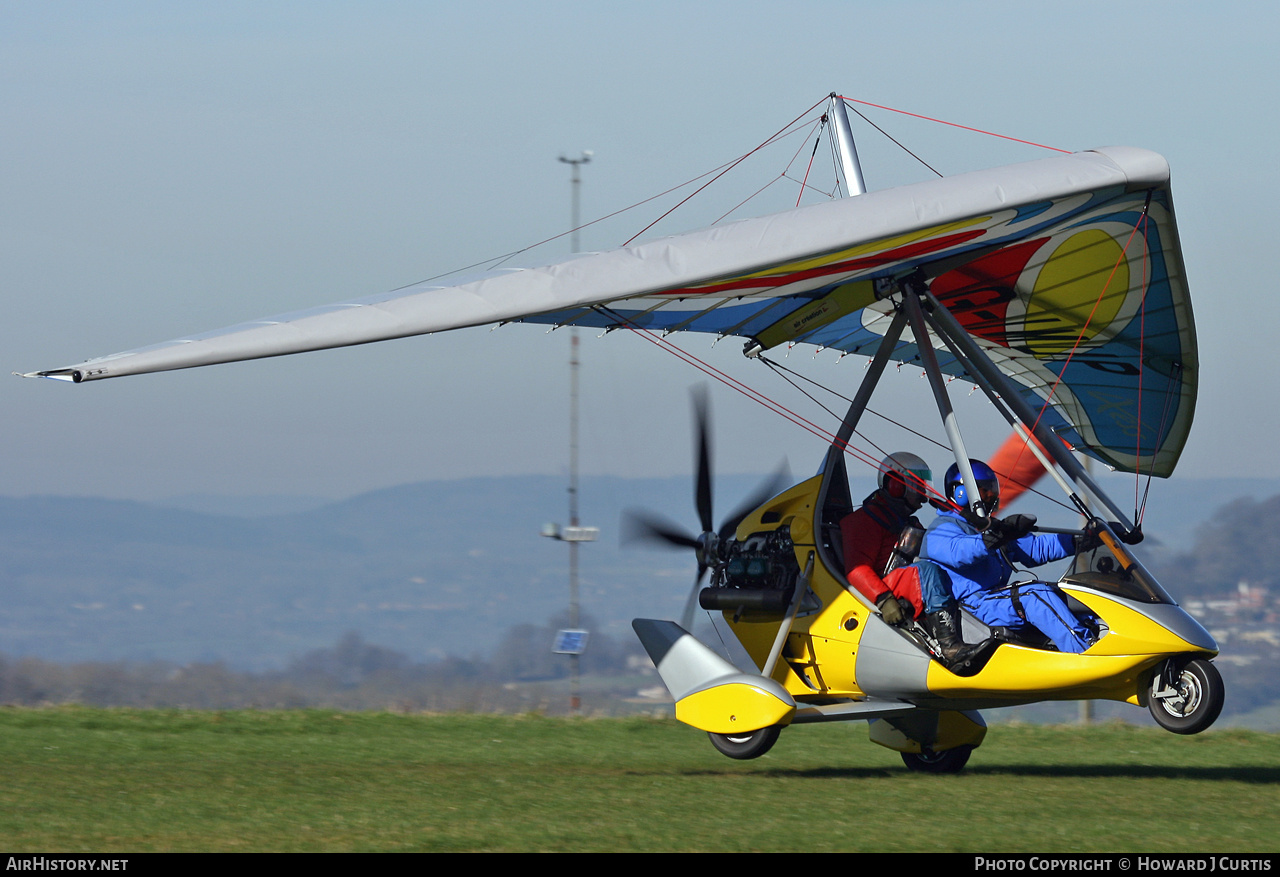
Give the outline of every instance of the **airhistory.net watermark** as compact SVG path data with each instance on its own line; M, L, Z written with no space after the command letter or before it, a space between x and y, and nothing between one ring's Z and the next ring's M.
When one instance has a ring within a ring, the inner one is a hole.
M97 858L30 855L26 856L8 856L5 871L126 871L129 862L128 858Z

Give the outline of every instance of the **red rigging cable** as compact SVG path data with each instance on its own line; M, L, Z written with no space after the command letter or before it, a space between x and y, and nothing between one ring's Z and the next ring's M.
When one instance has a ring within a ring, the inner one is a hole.
M980 129L903 110L843 96L839 96L841 100L888 111L920 119L998 138L1067 154L1072 151L1027 140Z
M1145 208L1139 222L1142 228L1145 247L1142 264L1142 288L1144 292L1140 308L1139 352L1138 369L1137 427L1135 431L1135 471L1140 464L1142 444L1142 417L1143 381L1145 374L1145 335L1146 293L1148 282L1148 262L1150 251L1150 243L1148 239L1148 216ZM1145 504L1139 501L1139 489L1140 475L1135 480L1135 525L1140 525L1141 520L1140 508ZM1153 446L1152 461L1153 467L1157 449ZM1148 474L1148 490L1150 485L1150 474ZM1159 431L1156 435L1157 442L1160 436Z
M799 207L807 186L809 176L813 166L821 139L822 128L825 128L827 117L824 113L821 122L821 126L815 139L811 154L797 197L795 206Z

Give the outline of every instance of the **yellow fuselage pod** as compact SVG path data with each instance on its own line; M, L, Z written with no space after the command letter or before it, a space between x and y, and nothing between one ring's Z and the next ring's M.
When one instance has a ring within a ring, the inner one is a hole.
M1045 700L1107 699L1139 704L1155 666L1172 655L1196 654L1211 657L1217 652L1189 642L1128 603L1088 589L1066 585L1062 587L1106 622L1107 632L1094 646L1079 655L1010 644L1002 645L979 674L966 678L958 677L934 662L929 668L928 685L931 692L949 698L1006 698L1012 703Z
M1001 645L983 669L973 677L957 677L881 621L877 612L821 561L815 562L809 585L819 605L816 609L802 607L792 624L772 676L799 704L846 698L884 697L910 700L933 710L953 701L958 709L1026 703L1042 700L1109 699L1139 704L1156 665L1169 656L1194 654L1212 657L1217 649L1186 640L1150 616L1163 612L1185 615L1173 604L1144 608L1094 590L1067 585L1062 586L1106 622L1106 634L1089 651L1078 655L1012 644ZM817 550L814 520L823 477L816 476L779 495L743 520L736 534L739 539L787 525L800 569ZM783 619L779 615L724 612L724 618L758 667L764 667ZM829 532L824 538L838 540L839 532Z

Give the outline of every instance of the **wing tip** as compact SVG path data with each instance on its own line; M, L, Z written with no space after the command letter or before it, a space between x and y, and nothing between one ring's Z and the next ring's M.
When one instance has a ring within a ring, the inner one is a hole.
M43 378L69 382L80 383L83 379L83 374L79 369L71 368L63 368L50 370L25 373L13 372L13 375L25 378Z

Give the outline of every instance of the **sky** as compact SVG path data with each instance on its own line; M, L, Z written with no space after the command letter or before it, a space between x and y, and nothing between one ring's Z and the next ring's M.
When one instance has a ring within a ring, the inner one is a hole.
M919 2L673 3L278 3L0 2L0 193L0 282L5 310L0 345L8 372L49 368L285 311L382 292L561 235L570 227L569 168L557 158L593 151L581 185L582 218L601 217L738 157L832 92L1069 150L1121 144L1153 149L1168 158L1199 337L1202 370L1197 420L1175 477L1278 477L1277 302L1264 278L1265 234L1277 226L1277 13L1264 4ZM567 471L569 333L510 325L85 385L10 378L0 382L0 495L84 495L153 501L192 494L342 496L427 479ZM689 388L704 376L628 333L582 333L581 471L639 478L691 470ZM818 465L822 441L727 389L711 387L720 471L767 472L785 458L798 473ZM945 174L1048 156L1042 150L891 114L871 116ZM936 412L917 368L888 375L872 406L938 436ZM687 335L681 345L790 405L808 404L740 354L740 343ZM854 126L870 189L930 177L866 127ZM952 384L971 454L985 456L1007 432L983 400ZM852 395L864 361L796 349L788 362ZM581 231L583 249L617 247L660 213L651 205ZM916 450L944 469L947 452L890 429L879 439L887 450ZM694 229L719 215L713 205L675 214L661 231ZM549 262L570 252L562 236L532 259ZM760 184L749 180L717 197L732 205Z

